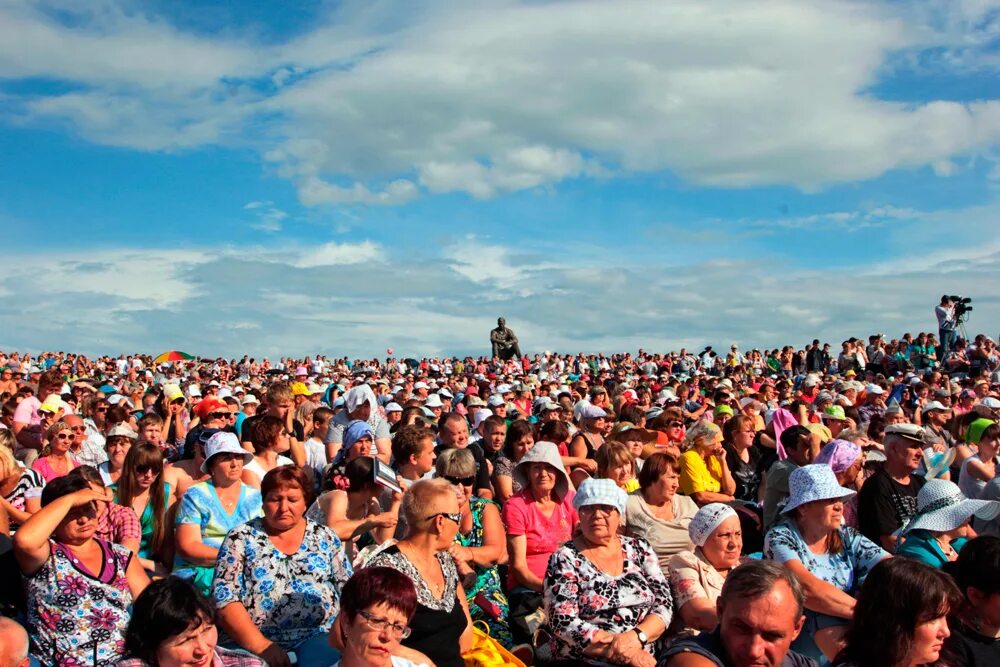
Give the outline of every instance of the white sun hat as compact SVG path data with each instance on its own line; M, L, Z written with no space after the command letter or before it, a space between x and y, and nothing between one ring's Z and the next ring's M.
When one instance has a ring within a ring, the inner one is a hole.
M789 478L790 496L781 513L787 513L799 506L814 501L849 498L857 493L853 490L843 487L838 482L835 474L830 466L826 464L811 464L794 469Z
M950 481L939 479L929 479L918 493L917 500L917 513L902 530L903 535L917 528L937 532L948 532L961 526L973 516L989 521L1000 515L1000 501L986 500L975 500L966 498L957 485Z

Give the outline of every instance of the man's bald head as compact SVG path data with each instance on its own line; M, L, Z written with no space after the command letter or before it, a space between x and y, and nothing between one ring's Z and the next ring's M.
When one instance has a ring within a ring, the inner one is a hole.
M28 663L29 639L26 630L15 621L6 617L0 617L0 667L25 667Z

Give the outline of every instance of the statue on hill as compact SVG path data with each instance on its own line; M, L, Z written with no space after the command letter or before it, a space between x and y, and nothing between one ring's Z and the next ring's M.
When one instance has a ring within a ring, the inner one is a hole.
M518 340L513 330L507 327L504 318L500 317L497 321L497 327L491 330L490 337L492 348L492 357L498 357L505 361L515 357L519 359L522 355L519 347Z

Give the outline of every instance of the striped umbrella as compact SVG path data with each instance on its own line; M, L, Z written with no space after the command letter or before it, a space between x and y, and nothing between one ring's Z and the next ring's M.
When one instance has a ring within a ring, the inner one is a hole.
M193 360L195 356L176 350L171 350L161 354L154 359L154 364L159 364L180 361L186 361Z

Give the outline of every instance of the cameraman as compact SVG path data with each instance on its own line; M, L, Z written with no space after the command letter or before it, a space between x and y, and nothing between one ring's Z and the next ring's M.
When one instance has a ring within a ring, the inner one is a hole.
M956 325L955 314L955 306L954 302L950 296L945 295L941 297L941 303L935 309L935 313L938 321L941 350L938 356L939 359L944 359L947 354L953 349L954 345Z

